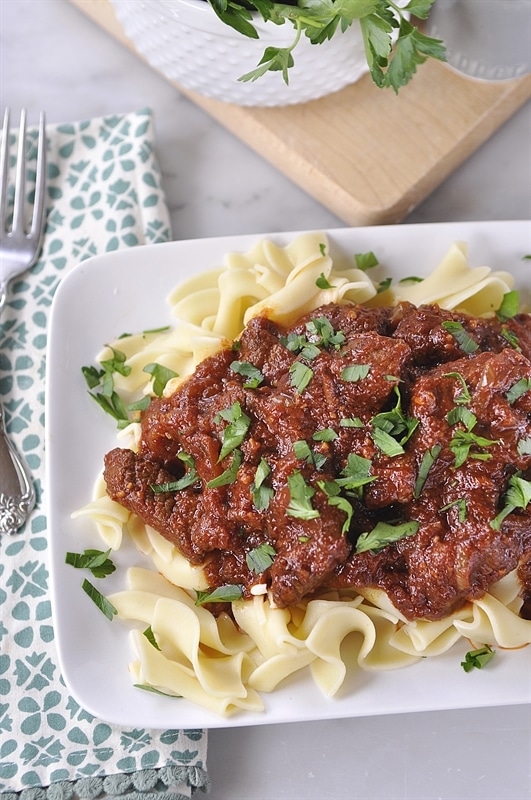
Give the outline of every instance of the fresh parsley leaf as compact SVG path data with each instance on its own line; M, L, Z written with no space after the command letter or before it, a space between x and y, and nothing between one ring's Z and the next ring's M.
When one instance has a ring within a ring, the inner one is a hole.
M290 502L286 509L286 514L293 517L308 520L319 517L319 511L313 508L311 504L311 500L315 493L315 489L308 485L299 471L295 471L288 476L288 485L290 497Z
M237 473L242 462L242 454L239 449L235 449L233 455L232 461L229 467L223 471L223 473L207 482L206 486L209 488L218 488L222 486L231 484L235 482L237 477Z
M81 367L81 370L86 382L89 389L92 389L100 385L101 379L103 375L104 370L99 370L95 367L91 365L92 366L85 366Z
M462 466L468 458L485 461L491 458L491 454L484 452L484 448L492 446L500 442L497 440L491 440L475 434L470 430L464 431L460 429L455 431L449 444L449 448L455 456L454 463L455 468ZM479 451L475 450L470 449L479 447Z
M505 322L517 315L519 310L519 294L518 290L511 290L503 295L502 301L500 306L496 313L496 315L500 321Z
M422 64L430 57L445 61L445 50L443 42L423 34L406 20L402 19L400 25L398 38L395 45L393 54L381 85L385 87L392 87L397 94L400 87L407 84L415 73L418 66Z
M237 400L230 408L221 410L216 416L215 421L218 422L222 419L229 423L224 430L223 434L222 445L218 459L218 464L227 455L241 444L246 435L251 422L250 418L242 409L240 404Z
M117 610L111 602L101 593L94 586L88 579L85 579L82 584L82 588L85 592L105 616L111 621L117 613Z
M312 439L315 441L330 442L336 439L339 436L333 428L326 428L317 430L312 436Z
M148 684L133 684L134 688L137 688L141 690L153 693L159 695L179 699L183 696L165 692L152 686Z
M313 370L301 361L294 361L292 365L290 366L289 371L291 379L291 384L300 394L307 388L313 377Z
M371 366L370 364L352 364L354 365L349 365L343 368L341 372L341 379L346 382L358 382L366 378L370 372Z
M237 601L243 597L243 586L236 584L226 584L210 592L208 591L204 591L196 590L196 596L195 605L201 606L207 603L221 603Z
M461 387L461 391L454 400L455 404L464 405L471 403L471 396L466 381L462 375L458 372L450 372L448 373L444 373L442 377L449 377L454 378L459 381Z
M372 464L371 460L354 453L349 453L346 465L341 472L341 477L336 479L337 485L350 492L354 492L358 495L360 489L367 484L377 479L378 476L370 475Z
M128 376L131 371L131 367L126 364L126 356L123 352L108 345L106 346L112 351L112 358L100 361L101 365L106 373L110 373L117 372L124 376Z
M345 497L341 495L341 489L337 481L319 481L318 485L327 496L329 505L337 507L344 512L346 516L345 521L342 527L342 533L348 532L354 511L352 503Z
M480 669L490 662L494 656L496 652L488 645L483 646L483 647L473 650L467 652L464 661L460 662L465 672L469 672L475 668Z
M462 351L467 354L471 354L477 350L480 347L468 333L461 322L457 321L447 320L442 323L442 328L452 335Z
M449 510L454 507L457 507L458 511L458 518L459 522L465 522L467 515L467 511L466 498L459 498L443 506L439 510L440 512L444 512Z
M407 416L402 410L402 399L399 388L395 386L393 390L397 399L394 408L386 412L381 412L371 418L372 431L371 436L379 449L391 458L404 452L403 446L411 437L418 426L419 422L416 418Z
M89 569L95 578L103 578L113 573L117 569L109 556L111 548L105 551L94 549L85 549L83 553L66 552L65 563L79 569Z
M260 574L264 572L272 565L276 555L276 550L270 543L263 543L246 554L246 563L250 570L256 574Z
M249 362L245 361L244 362L235 360L230 365L230 369L234 372L241 375L247 379L242 386L245 388L258 388L264 380L264 376L259 369Z
M306 323L306 328L310 337L312 342L325 348L332 348L337 350L345 343L345 334L341 331L336 332L329 320L326 317L322 316L313 319Z
M266 485L265 482L271 472L271 468L263 457L262 457L256 469L254 480L250 488L253 499L254 506L259 510L263 510L267 509L274 495L274 491L271 487Z
M358 538L355 548L356 552L360 553L368 551L377 552L383 549L389 544L413 535L418 531L419 525L417 521L413 520L396 524L391 524L380 521L370 532L362 533Z
M344 427L363 428L364 424L360 417L352 417L348 418L341 418L340 423L340 427Z
M168 382L174 378L178 377L178 373L162 365L152 362L154 363L147 364L143 369L143 371L151 375L153 379L153 391L156 396L161 397Z
M508 487L503 500L504 505L500 511L490 524L493 529L499 531L503 522L507 516L515 510L520 509L525 510L531 501L531 481L526 480L516 473L508 480Z
M358 269L364 272L372 268L376 267L379 263L379 262L373 251L369 251L365 253L359 253L354 255L355 262Z
M194 485L199 482L200 478L196 471L195 462L192 456L185 452L178 453L178 458L184 462L188 469L185 475L179 479L161 484L151 484L150 487L155 494L171 492L177 492Z
M334 287L328 280L322 272L315 282L317 287L322 290L330 289Z
M531 455L531 436L520 439L518 442L517 448L518 454L522 457L527 455Z
M430 471L433 465L441 452L442 446L438 444L434 444L430 449L425 451L423 455L417 476L414 488L414 497L419 498Z
M511 405L518 399L531 390L531 378L522 378L514 383L510 388L506 394L506 398Z
M151 626L148 626L143 632L143 634L150 643L155 649L160 650L160 648L157 642Z
M519 340L515 333L504 325L503 325L501 329L501 334L512 348L520 352L521 352L521 349Z

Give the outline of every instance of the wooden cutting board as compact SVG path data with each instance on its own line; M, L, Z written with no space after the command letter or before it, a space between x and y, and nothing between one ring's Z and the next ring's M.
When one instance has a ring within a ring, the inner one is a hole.
M274 108L242 107L202 97L175 84L176 88L261 155L350 226L396 223L403 219L460 164L531 97L531 75L505 82L482 82L459 74L447 65L436 61L429 61L420 67L414 79L396 95L392 91L376 89L368 75L353 85L324 98L304 104ZM135 47L125 35L108 0L69 0L120 42L136 52Z

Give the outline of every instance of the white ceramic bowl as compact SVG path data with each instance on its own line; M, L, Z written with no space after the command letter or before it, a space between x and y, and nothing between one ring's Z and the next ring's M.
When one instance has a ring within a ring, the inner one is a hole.
M220 21L206 0L110 0L126 34L140 53L158 71L184 88L218 100L249 106L274 106L306 102L336 91L356 81L368 70L361 33L358 24L352 25L347 31L320 45L312 45L304 35L293 52L295 64L289 71L289 85L285 85L281 72L267 73L254 82L240 82L238 78L256 67L266 46L286 46L292 42L295 32L291 24L277 25L256 18L255 26L261 37L257 40L245 37Z

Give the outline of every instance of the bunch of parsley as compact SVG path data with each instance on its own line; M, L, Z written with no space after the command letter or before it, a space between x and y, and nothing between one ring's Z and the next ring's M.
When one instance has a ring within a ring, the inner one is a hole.
M356 21L360 26L368 65L372 79L378 87L391 87L396 92L412 78L418 66L431 57L445 61L445 48L441 41L425 35L410 21L411 17L426 19L435 0L411 0L401 7L391 0L294 0L287 4L265 0L208 0L218 17L241 34L255 39L260 38L253 24L253 14L258 14L266 21L281 25L287 22L293 25L295 33L292 43L286 47L267 46L256 68L240 77L240 81L253 81L269 71L281 71L285 82L289 84L289 70L294 64L293 52L303 34L316 46L331 38L338 33L343 33Z

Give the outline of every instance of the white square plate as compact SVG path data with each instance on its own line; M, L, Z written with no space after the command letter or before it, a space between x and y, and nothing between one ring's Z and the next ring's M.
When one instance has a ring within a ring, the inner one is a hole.
M241 713L225 719L181 699L160 696L133 688L127 668L132 656L126 625L117 620L109 622L81 589L82 573L65 564L65 552L103 546L91 522L71 519L71 513L88 502L105 453L116 445L116 425L89 397L80 367L91 364L104 344L125 332L135 332L173 323L165 300L172 288L191 275L220 265L227 251L246 251L261 238L269 238L283 246L299 235L299 231L175 242L116 251L83 262L62 280L54 301L49 332L47 374L47 495L50 547L51 588L56 640L62 674L74 698L93 715L118 725L163 728L200 728L262 724L531 702L531 647L498 655L485 670L465 673L460 666L465 650L457 646L444 655L392 672L353 672L335 699L325 699L307 674L297 675L271 694L263 696L267 708L263 713ZM531 309L531 262L522 258L531 252L531 223L524 221L390 226L328 230L332 256L350 262L354 253L374 251L382 266L382 276L425 275L435 268L454 240L467 241L471 265L486 265L513 273L527 309ZM143 563L143 557L127 545L112 557L119 569L101 585L105 595L124 588L126 567Z

